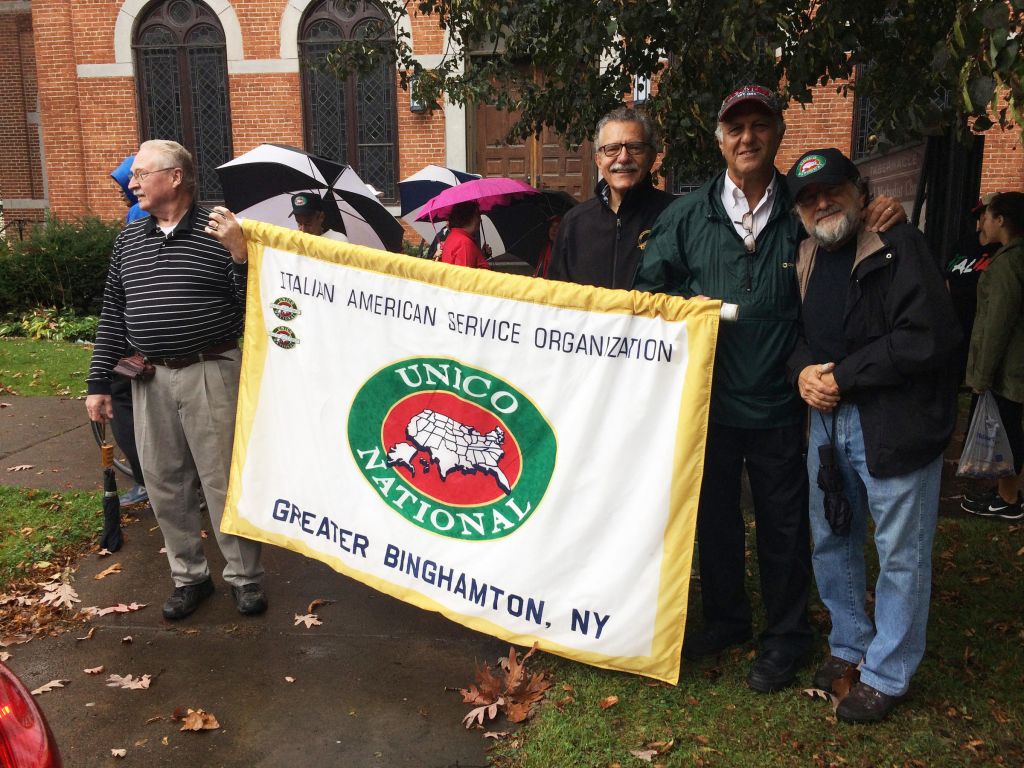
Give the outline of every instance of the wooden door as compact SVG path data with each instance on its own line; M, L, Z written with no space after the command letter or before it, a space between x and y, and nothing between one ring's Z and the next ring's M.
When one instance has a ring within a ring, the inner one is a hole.
M566 149L557 133L550 129L545 129L539 138L532 136L520 143L508 144L504 141L515 118L516 114L500 111L491 106L478 106L473 114L475 119L473 162L472 171L487 176L503 176L519 179L539 188L566 191L581 201L592 196L596 168L593 161L592 144L589 140L576 149Z

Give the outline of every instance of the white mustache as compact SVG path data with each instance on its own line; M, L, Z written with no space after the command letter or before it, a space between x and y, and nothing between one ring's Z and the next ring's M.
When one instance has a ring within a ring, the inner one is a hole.
M842 207L838 205L833 205L824 211L816 214L815 218L815 222L821 221L822 219L832 215L838 213L842 212Z
M635 171L640 169L635 162L626 162L624 163L614 163L610 168L610 172L631 171Z

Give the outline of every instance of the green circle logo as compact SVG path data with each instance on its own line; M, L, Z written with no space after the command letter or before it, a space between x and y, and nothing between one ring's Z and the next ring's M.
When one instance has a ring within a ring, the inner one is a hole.
M271 307L274 315L279 319L287 322L293 320L301 314L296 302L291 297L279 297L272 303Z
M825 167L826 163L825 158L820 155L809 155L802 160L797 171L797 176L802 178L818 171Z
M284 349L292 349L300 342L292 329L286 326L277 326L270 331L270 336L275 345Z
M350 451L360 471L385 504L393 511L420 528L454 539L473 541L501 539L519 528L538 508L552 476L557 452L555 433L545 417L529 399L509 383L488 372L449 358L422 357L396 361L372 375L359 390L350 409L347 430Z

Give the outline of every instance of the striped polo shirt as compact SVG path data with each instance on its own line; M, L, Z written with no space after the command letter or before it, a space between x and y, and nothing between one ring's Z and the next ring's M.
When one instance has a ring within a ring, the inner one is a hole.
M87 383L89 394L109 394L112 368L120 358L134 350L150 357L179 357L193 354L241 336L244 316L247 264L234 264L228 251L214 238L204 232L209 220L210 210L193 204L171 233L165 236L152 216L138 220L125 227L115 241L104 293L104 302Z

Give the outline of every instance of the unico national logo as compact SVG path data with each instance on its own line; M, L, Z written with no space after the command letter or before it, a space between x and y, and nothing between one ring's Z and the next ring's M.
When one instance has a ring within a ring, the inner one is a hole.
M524 394L492 374L448 358L411 358L393 363L374 374L359 390L351 407L347 430L350 449L359 469L388 507L416 526L458 540L494 540L511 534L536 512L551 479L556 457L556 435L547 420Z

